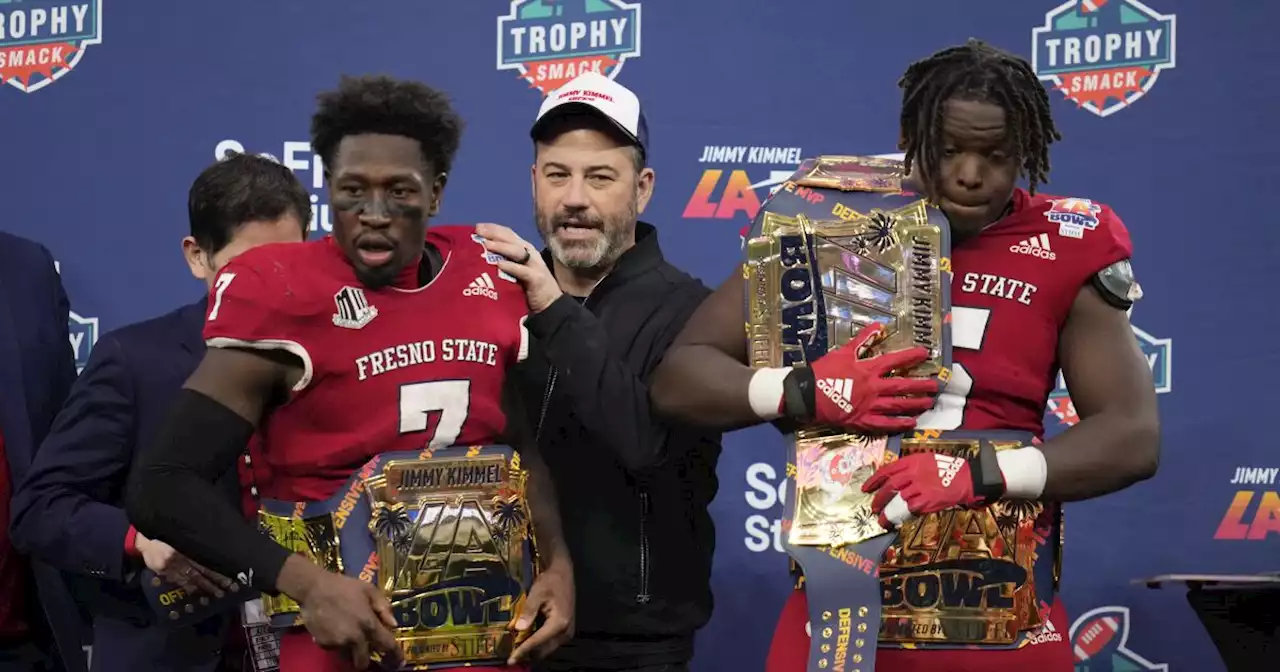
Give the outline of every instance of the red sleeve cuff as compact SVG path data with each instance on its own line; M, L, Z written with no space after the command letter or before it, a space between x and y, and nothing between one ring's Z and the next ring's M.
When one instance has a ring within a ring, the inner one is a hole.
M131 524L127 531L124 543L124 551L126 556L135 558L142 557L136 546L137 531Z

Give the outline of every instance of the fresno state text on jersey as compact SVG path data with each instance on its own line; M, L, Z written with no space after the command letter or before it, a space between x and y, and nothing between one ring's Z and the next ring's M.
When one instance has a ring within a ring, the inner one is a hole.
M494 260L473 236L471 227L431 227L426 240L439 251L444 263L435 278L423 287L364 287L332 237L305 243L264 245L238 256L219 273L210 296L205 335L209 347L285 350L299 358L303 371L288 400L271 412L258 431L271 480L260 489L263 497L288 501L313 501L329 497L355 470L379 453L461 444L495 443L506 427L502 396L507 369L525 356L528 338L523 326L527 310L522 288L500 277Z

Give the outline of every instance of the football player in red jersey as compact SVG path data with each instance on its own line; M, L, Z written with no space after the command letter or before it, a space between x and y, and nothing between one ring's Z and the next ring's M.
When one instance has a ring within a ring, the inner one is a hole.
M519 435L505 373L526 353L524 292L481 244L472 227L426 227L437 210L463 125L444 95L424 85L382 78L344 79L337 91L321 95L312 123L312 146L324 161L335 222L333 235L308 243L263 246L237 258L220 272L211 291L205 330L209 351L176 400L167 425L135 465L128 491L128 511L137 528L221 572L269 593L282 593L300 602L306 627L281 636L280 669L284 672L366 669L372 651L398 656L390 603L370 583L326 571L261 534L216 494L212 481L236 461L256 429L270 477L257 485L255 495L288 502L328 499L361 466L380 453L446 446L506 443L519 447L530 476L530 506L544 568L529 594L515 627L528 630L540 615L544 624L514 652L509 663L547 653L567 637L573 624L572 570L560 531L554 495L543 461Z
M1025 60L974 40L911 65L902 79L901 144L914 185L944 211L952 227L953 371L935 406L917 420L915 428L939 430L1023 430L1041 438L1047 398L1061 367L1081 422L1049 441L999 452L1000 489L993 495L977 485L978 465L963 461L941 475L934 454L913 454L886 465L865 484L883 521L895 524L959 507L979 510L999 499L1042 507L1034 531L1045 536L1037 562L1051 562L1056 554L1059 503L1103 496L1154 475L1158 460L1158 416L1151 372L1131 330L1126 310L1140 294L1130 269L1131 242L1122 221L1108 206L1083 199L1062 199L1034 193L1049 171L1048 144L1058 139L1045 90ZM656 406L677 417L729 426L748 424L765 409L761 380L777 374L746 369L743 280L737 272L696 313L656 374L651 390ZM1038 587L1039 605L1049 624L1021 634L1014 648L898 648L882 641L877 656L878 670L1072 670L1067 618L1053 587ZM783 610L767 665L769 672L804 671L810 644L805 593L797 589ZM874 393L885 385L871 359L853 360L841 348L814 362L810 368L833 367L823 360L838 358L855 384L851 417L889 403ZM808 417L822 416L823 396L807 393ZM1028 181L1026 190L1016 186L1019 176ZM857 395L860 384L874 394Z

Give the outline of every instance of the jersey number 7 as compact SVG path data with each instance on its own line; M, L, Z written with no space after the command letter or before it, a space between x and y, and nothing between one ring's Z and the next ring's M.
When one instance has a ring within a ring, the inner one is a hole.
M224 293L236 277L235 273L223 273L217 277L214 284L215 288L214 299L214 304L207 317L206 321L213 321L217 319L220 309Z
M470 390L470 379L429 381L402 385L400 389L399 407L400 433L420 432L434 430L425 443L427 449L436 449L450 446L456 443L469 412Z

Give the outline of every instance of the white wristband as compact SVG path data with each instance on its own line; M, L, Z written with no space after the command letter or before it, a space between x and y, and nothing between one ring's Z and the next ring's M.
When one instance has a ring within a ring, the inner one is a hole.
M780 409L784 392L783 381L793 369L789 367L781 368L767 368L759 369L753 376L749 384L748 395L749 404L756 415L767 422L781 417Z
M900 493L895 493L894 496L884 508L883 513L886 519L896 527L900 527L906 522L914 518L907 504Z
M1043 492L1047 478L1047 463L1042 452L1038 447L1028 447L996 452L997 461L1003 475L1006 487L1005 499L1038 499Z

